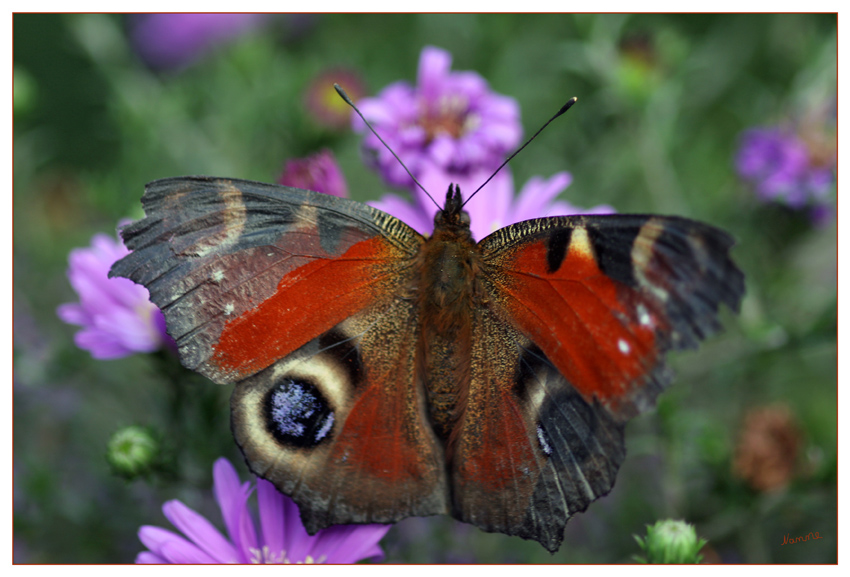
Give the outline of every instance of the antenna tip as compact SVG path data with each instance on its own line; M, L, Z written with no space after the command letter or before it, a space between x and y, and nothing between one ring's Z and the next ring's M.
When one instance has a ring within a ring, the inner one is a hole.
M559 116L564 113L577 102L577 97L572 97L571 99L566 102L555 116L555 117Z
M344 101L350 105L352 105L352 103L350 99L346 93L340 85L334 82L333 86L336 91Z

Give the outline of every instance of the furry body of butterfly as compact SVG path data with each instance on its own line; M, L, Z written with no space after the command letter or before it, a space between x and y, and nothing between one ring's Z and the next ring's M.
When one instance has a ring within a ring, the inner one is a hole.
M358 202L286 187L212 177L182 177L149 183L142 201L147 217L121 231L131 254L114 265L111 273L144 284L163 313L184 365L219 383L236 383L231 402L231 427L250 469L298 502L308 532L341 523L390 523L412 515L448 514L484 529L536 540L552 552L559 548L567 519L610 491L624 455L623 429L628 419L651 405L671 378L663 362L666 350L690 348L720 327L716 317L721 301L737 311L744 289L743 276L727 255L734 241L716 228L688 219L647 215L572 216L535 219L504 228L475 243L458 189L450 186L444 209L436 214L434 235L427 239L393 217Z
M450 210L438 212L433 236L423 245L414 262L414 270L418 270L416 282L412 289L422 326L417 337L416 372L418 384L427 392L427 404L430 421L445 450L446 461L450 463L456 436L451 433L458 430L455 425L466 412L470 379L472 340L472 312L486 305L485 293L478 280L481 274L481 256L471 236L468 219L462 221L463 211L449 204ZM450 193L447 197L447 203L459 203L459 192L455 197Z

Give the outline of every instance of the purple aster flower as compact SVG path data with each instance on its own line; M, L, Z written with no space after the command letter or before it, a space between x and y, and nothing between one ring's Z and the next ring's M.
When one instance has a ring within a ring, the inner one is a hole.
M284 185L328 194L344 198L348 198L348 191L345 179L331 151L324 149L318 153L302 159L287 160L283 174L279 177L278 182Z
M601 205L588 209L581 209L566 202L553 199L571 184L572 176L566 172L560 172L547 179L532 177L515 198L514 193L513 179L509 169L504 168L464 207L471 217L471 230L474 239L480 240L498 229L520 221L547 216L557 216L577 214L606 214L616 212L611 206ZM430 234L433 229L433 217L437 210L436 206L420 189L412 204L395 195L389 194L369 204L402 220L422 234ZM462 178L456 178L454 182L460 186L461 192L465 198L490 176L490 171L479 169ZM440 170L430 170L422 175L420 181L427 190L447 189L448 175ZM443 197L434 197L441 204Z
M416 88L405 82L397 82L385 88L377 97L361 100L358 104L363 114L418 179L429 163L456 175L465 175L482 168L492 171L518 143L521 135L518 105L513 99L491 92L486 81L475 72L451 72L451 54L438 48L426 47L421 52ZM410 178L392 155L373 134L367 133L363 143L376 167L387 182L394 185L410 186ZM360 132L367 130L361 119L353 116L353 127ZM459 180L454 175L447 183Z
M834 180L831 167L813 162L812 154L806 142L790 131L777 128L759 128L747 131L742 136L736 160L737 169L740 176L754 184L758 195L763 201L783 201L792 208L800 209L826 200Z
M136 563L180 564L187 563L336 563L340 564L351 563L366 559L380 562L384 555L378 544L391 525L340 525L323 529L313 536L308 535L300 520L299 510L293 501L279 492L271 483L258 478L256 488L259 513L259 530L246 505L253 490L252 482L241 483L233 466L226 458L219 458L213 467L214 491L229 538L227 538L206 519L176 499L163 504L163 512L167 519L183 533L185 537L163 528L148 526L141 527L138 534L141 541L149 549L138 554Z
M174 341L166 334L164 318L160 310L150 301L147 289L124 278L108 278L108 273L113 263L127 255L129 251L122 242L103 234L97 234L92 239L91 247L73 249L69 256L69 268L67 273L70 283L80 298L80 302L60 305L57 309L57 314L63 321L84 327L75 336L75 343L80 348L89 351L95 359L115 359L139 352L152 352L166 345L177 350Z
M144 14L136 15L131 19L130 31L132 42L140 56L153 68L162 69L182 68L194 62L215 46L231 40L259 26L267 16L263 14L168 14Z

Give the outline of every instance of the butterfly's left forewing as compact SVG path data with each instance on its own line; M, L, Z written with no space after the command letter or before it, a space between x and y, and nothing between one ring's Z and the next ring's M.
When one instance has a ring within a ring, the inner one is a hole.
M203 177L184 177L154 181L146 187L143 203L147 217L121 230L131 254L114 265L112 275L127 277L149 288L152 300L164 313L170 335L176 340L183 364L220 383L236 382L263 369L367 306L386 301L404 288L403 269L424 239L404 224L361 203L312 192L249 181Z
M663 362L666 350L691 347L718 328L717 313L721 301L736 310L743 292L743 276L727 255L733 241L722 231L695 221L671 217L613 215L561 217L522 222L497 231L480 242L483 256L482 277L488 307L477 313L474 327L473 372L465 417L458 424L452 459L455 515L486 529L536 539L553 552L560 544L566 519L609 491L624 456L623 427L627 419L650 406L671 377Z

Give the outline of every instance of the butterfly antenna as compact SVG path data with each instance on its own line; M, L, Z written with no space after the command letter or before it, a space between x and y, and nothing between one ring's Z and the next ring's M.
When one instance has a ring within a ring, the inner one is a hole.
M390 153L392 154L418 187L434 202L438 209L442 208L414 176L392 149L387 144L365 118L348 96L342 87L335 83L333 85L336 91L340 96L357 114L364 122L369 129L379 140Z
M551 117L548 121L517 150L512 154L494 171L492 175L469 196L463 204L463 207L476 194L495 177L504 166L518 154L547 127L550 123L563 114L577 102L577 97L573 97L565 103L558 112Z

